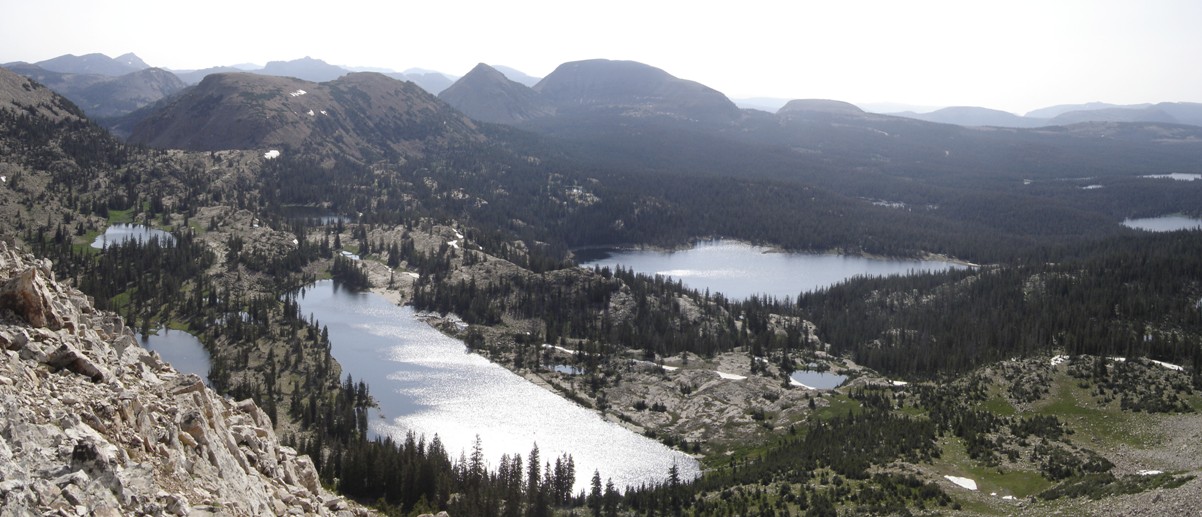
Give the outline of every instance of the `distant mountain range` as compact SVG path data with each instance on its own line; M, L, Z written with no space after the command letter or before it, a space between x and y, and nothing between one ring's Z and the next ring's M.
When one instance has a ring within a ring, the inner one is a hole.
M5 64L5 68L35 80L72 101L91 117L101 119L121 116L154 103L185 88L186 84L177 76L165 70L150 67L134 54L126 54L115 59L99 54L89 54L82 56L67 55L31 64L22 62Z
M292 78L318 83L332 81L354 71L371 70L399 80L410 81L435 96L450 90L444 100L483 122L516 123L579 110L622 110L629 115L715 118L728 121L737 118L739 108L774 113L790 101L776 98L751 98L732 101L717 91L697 83L676 78L657 68L633 62L598 60L565 63L546 78L536 78L509 67L492 66L485 70L476 69L461 78L435 71L419 69L396 72L385 69L341 67L310 57L286 61L272 61L261 67L247 64L175 71L153 68L133 53L111 58L102 54L66 55L34 63L14 62L2 66L34 79L73 101L90 116L105 120L131 116L131 112L153 105L214 74L241 72ZM1156 104L1120 105L1097 103L1051 106L1020 115L982 107L961 106L944 108L928 112L902 111L891 115L931 122L972 127L1032 128L1094 122L1133 122L1202 125L1202 103L1168 102ZM878 113L883 106L872 105Z
M970 126L984 126L1025 128L1068 125L1087 122L1136 122L1182 124L1202 126L1202 104L1165 102L1156 104L1118 105L1098 103L1053 106L1032 111L1024 116L1002 111L978 107L949 107L926 113L902 112L893 115L933 122Z
M75 103L90 116L99 119L113 119L124 127L129 121L116 121L200 82L209 75L225 73L249 72L271 76L292 77L313 82L332 81L353 71L309 57L288 61L273 61L264 66L242 64L231 66L219 66L196 70L171 71L151 67L135 54L130 53L111 58L103 54L96 53L80 56L66 55L34 63L12 62L1 66L39 82ZM403 73L387 71L386 75L396 79L413 82L432 94L437 94L452 84L456 78L438 72L409 70ZM530 77L510 69L515 74L521 77Z
M38 62L33 64L45 70L66 74L77 74L100 75L115 77L145 69L152 68L134 54L128 53L114 58L110 58L104 54L94 53L81 56L77 56L69 54Z

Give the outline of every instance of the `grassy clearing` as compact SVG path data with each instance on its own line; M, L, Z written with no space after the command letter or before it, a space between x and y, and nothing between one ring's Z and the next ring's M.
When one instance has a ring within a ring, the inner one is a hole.
M133 209L119 210L114 210L110 209L108 212L108 224L124 224L133 223Z
M828 420L837 417L846 416L849 412L853 414L858 414L863 411L863 407L859 402L839 393L834 393L829 397L825 397L829 404L827 407L821 407L816 409L813 413L814 417L819 419Z
M1132 418L1134 414L1120 410L1115 401L1106 406L1098 406L1094 397L1085 389L1078 387L1074 381L1066 375L1062 374L1057 376L1047 399L1036 407L1036 413L1056 416L1076 432L1076 440L1085 444L1103 443L1115 446L1126 446L1144 448L1155 445L1149 442L1150 437L1138 432L1139 426L1133 425ZM1141 419L1155 418L1152 415L1140 414Z
M980 404L980 408L991 412L999 416L1012 416L1016 414L1014 406L1006 399L999 395L995 394Z
M1000 469L996 467L989 467L979 464L968 456L967 451L961 439L953 437L946 437L940 440L941 458L934 463L935 469L942 475L967 477L977 482L979 493L988 494L996 492L999 496L1012 495L1018 498L1023 498L1037 494L1052 486L1052 483L1036 472Z

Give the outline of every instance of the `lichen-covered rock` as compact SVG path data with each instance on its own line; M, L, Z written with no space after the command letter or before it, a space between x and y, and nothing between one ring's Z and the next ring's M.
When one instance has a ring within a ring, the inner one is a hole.
M181 375L151 352L141 348L118 317L94 309L85 295L56 283L45 262L18 253L0 242L0 463L0 515L273 515L277 514L360 515L369 511L323 490L311 460L280 444L265 413L252 401L233 402L205 387L195 375Z

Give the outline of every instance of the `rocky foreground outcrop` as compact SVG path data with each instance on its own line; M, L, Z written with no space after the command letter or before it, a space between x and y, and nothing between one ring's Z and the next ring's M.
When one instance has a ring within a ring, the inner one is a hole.
M311 460L280 444L265 413L250 400L238 402L226 399L205 387L197 376L180 374L153 353L141 348L118 316L94 309L86 295L55 282L48 263L20 253L0 242L0 515L285 515L289 514L360 515L368 511L322 489Z

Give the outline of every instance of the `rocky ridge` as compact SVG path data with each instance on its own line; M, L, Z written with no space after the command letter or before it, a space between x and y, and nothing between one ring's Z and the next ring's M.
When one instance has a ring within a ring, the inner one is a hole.
M48 263L0 244L0 410L0 515L190 515L363 515L368 511L323 489L310 459L279 443L268 417L252 400L227 400L204 386L198 377L178 373L155 354L140 347L119 316L94 309L90 299L77 290L56 283Z

